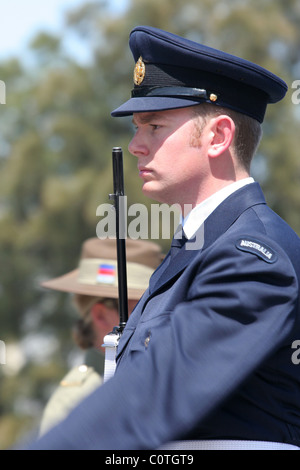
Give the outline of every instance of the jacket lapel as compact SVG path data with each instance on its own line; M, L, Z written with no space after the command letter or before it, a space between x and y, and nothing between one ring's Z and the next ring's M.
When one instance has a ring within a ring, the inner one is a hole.
M170 252L168 253L163 262L153 275L151 276L149 285L149 289L150 295L161 286L177 275L182 271L183 271L190 261L195 255L195 251L187 251L184 245L176 256L171 261Z

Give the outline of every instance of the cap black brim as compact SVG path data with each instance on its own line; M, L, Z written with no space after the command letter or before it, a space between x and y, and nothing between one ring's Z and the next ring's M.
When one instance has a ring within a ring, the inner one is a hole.
M113 111L112 111L111 115L114 117L120 117L132 115L134 113L148 112L163 111L165 110L183 108L193 106L200 104L201 102L188 99L173 98L167 97L139 97L137 98L132 98Z

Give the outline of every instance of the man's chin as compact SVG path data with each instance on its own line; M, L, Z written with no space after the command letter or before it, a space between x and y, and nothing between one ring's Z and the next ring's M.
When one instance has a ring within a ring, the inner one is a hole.
M154 188L152 183L150 182L144 182L143 186L142 187L142 191L145 196L150 199L152 199L156 201L161 203L165 202L159 190Z

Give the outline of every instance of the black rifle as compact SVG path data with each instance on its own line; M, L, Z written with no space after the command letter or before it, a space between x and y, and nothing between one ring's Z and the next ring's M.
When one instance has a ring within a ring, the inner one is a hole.
M113 182L114 194L110 194L109 198L114 200L115 213L116 217L116 232L117 254L118 286L119 302L118 301L120 322L117 331L121 334L128 320L128 303L127 280L126 257L126 247L125 242L126 238L125 215L124 192L123 156L122 147L114 147L112 151L113 175Z

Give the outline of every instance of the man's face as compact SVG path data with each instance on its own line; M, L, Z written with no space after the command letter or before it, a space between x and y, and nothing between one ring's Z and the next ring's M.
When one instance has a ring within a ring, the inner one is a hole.
M109 306L102 302L97 302L92 306L91 311L91 315L96 339L95 342L95 347L100 349L103 343L104 336L111 332L115 326L118 326L119 322L119 316L118 309L113 307ZM128 315L130 315L136 304L137 300L128 299Z
M177 109L151 113L134 113L133 122L136 128L135 134L128 147L130 152L138 158L138 165L139 175L143 181L143 194L160 202L171 204L177 203L182 204L195 204L201 182L209 170L206 159L202 158L203 152L202 145L195 145L193 138L195 130L195 116L190 108Z

